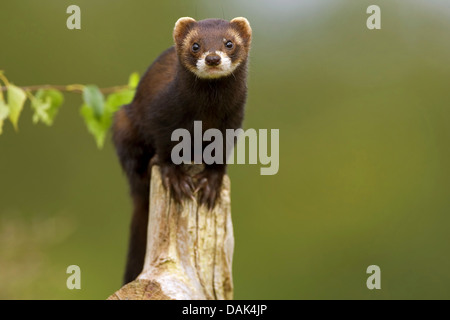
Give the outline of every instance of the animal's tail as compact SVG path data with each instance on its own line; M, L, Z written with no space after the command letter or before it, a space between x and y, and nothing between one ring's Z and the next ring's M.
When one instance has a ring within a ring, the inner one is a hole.
M127 112L133 105L124 105L115 115L113 129L113 141L122 167L127 176L130 187L130 191L134 206L130 232L130 238L126 268L124 279L125 284L132 281L139 275L142 270L145 257L148 219L149 201L150 170L149 165L154 153L153 149L140 141L136 130Z

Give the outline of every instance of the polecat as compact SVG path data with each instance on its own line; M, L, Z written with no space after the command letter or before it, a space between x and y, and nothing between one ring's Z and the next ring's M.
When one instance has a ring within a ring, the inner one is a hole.
M127 264L125 275L125 283L134 280L142 270L146 246L149 200L150 161L156 154L165 187L169 189L173 198L178 202L184 197L193 197L194 190L199 193L200 203L213 208L220 191L223 176L226 170L226 161L221 164L206 165L204 170L196 180L197 184L171 161L171 151L176 142L171 141L172 132L179 128L188 129L192 137L194 121L201 120L203 132L210 128L219 129L225 138L225 129L239 129L242 124L247 93L247 61L251 43L252 31L247 19L241 17L228 21L217 19L210 19L198 21L185 16L177 21L173 31L174 45L161 54L148 69L140 81L133 102L124 106L116 113L113 128L113 140L122 166L127 175L134 204Z

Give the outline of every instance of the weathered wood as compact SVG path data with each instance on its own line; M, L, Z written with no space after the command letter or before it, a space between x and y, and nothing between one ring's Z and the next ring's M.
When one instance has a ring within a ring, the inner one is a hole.
M146 257L143 271L136 280L126 285L107 299L140 299L150 300L179 299L187 300L194 299L233 299L232 262L234 243L233 230L231 218L230 189L230 182L228 176L224 177L221 194L216 206L211 212L203 206L197 206L197 200L184 200L182 205L175 203L162 185L159 167L153 165L150 192L150 206ZM202 170L202 165L188 165L187 171L192 176Z

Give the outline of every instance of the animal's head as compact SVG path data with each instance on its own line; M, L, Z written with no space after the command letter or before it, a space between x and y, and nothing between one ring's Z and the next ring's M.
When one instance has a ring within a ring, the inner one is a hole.
M252 30L249 23L246 18L240 17L228 21L220 19L209 19L198 21L188 17L183 17L176 22L173 33L176 50L182 64L199 78L208 79L215 79L229 76L242 64L246 62L250 48L252 35Z

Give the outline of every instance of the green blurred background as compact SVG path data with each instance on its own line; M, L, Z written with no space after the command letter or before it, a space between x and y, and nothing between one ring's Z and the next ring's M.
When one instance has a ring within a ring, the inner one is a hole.
M182 16L191 16L197 19L247 17L254 31L245 128L280 129L280 170L276 176L259 176L259 165L234 165L230 167L235 235L234 276L235 299L413 299L450 298L450 148L450 3L445 0L350 1L312 0L195 1L19 0L2 0L0 6L0 67L15 85L91 83L103 87L125 84L131 72L138 71L142 74L159 53L171 45L171 34L175 21ZM109 138L104 150L98 150L79 113L81 98L76 94L65 94L66 100L53 126L33 125L29 106L22 115L17 134L8 122L0 139L0 299L104 299L120 287L125 261L131 207L126 183ZM66 9L71 3L81 6L82 31L71 31L66 28ZM380 5L382 14L382 30L369 31L366 27L366 8L373 4ZM366 268L373 264L380 266L382 290L369 291L366 286ZM81 267L82 290L68 290L66 268L73 263Z

